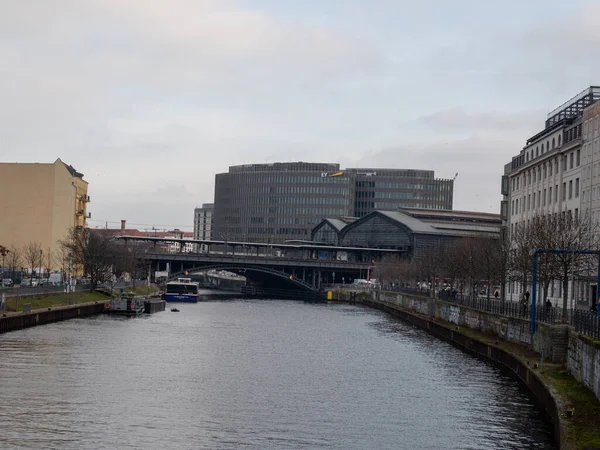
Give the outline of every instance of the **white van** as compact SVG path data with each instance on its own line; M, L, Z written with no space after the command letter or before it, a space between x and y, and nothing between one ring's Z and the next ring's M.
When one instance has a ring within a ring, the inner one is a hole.
M11 287L13 286L13 282L12 279L8 278L6 278L1 280L1 287Z
M61 285L62 281L62 274L58 273L51 273L48 278L48 283L51 285L57 286Z

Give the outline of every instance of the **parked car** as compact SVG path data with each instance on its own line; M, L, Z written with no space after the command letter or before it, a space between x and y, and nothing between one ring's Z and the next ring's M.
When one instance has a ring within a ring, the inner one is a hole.
M13 285L13 280L9 278L6 278L1 280L1 287L12 287Z
M22 279L20 286L23 287L34 287L38 286L38 280L36 279L24 279L23 281Z

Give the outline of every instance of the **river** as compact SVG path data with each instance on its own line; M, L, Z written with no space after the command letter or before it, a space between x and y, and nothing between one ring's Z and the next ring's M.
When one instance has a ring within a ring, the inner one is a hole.
M338 449L553 449L551 429L524 389L503 372L381 312L350 305L324 305L290 301L230 300L176 305L180 312L164 312L132 319L105 316L77 319L0 335L0 449Z

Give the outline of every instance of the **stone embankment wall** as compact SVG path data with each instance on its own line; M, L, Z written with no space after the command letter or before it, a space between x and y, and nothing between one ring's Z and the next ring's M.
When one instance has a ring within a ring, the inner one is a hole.
M574 333L570 333L569 338L569 352L567 364L568 369L573 376L580 382L594 392L595 396L600 399L600 341L596 341L590 338Z
M556 363L565 363L567 358L568 325L550 325L538 322L535 335L531 334L529 320L511 317L482 311L432 298L385 292L374 292L373 295L379 300L396 304L417 313L441 319L459 326L475 329L498 337L507 341L524 345L541 354L544 360Z
M104 302L96 302L78 305L49 308L48 310L36 311L29 313L7 314L6 317L0 317L0 334L21 329L50 323L69 319L102 313L104 306Z

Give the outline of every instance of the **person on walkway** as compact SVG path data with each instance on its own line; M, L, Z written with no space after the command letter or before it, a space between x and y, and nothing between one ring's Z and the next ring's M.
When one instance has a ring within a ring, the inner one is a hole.
M545 304L546 308L546 312L550 312L550 311L552 308L552 304L548 298L547 297Z
M526 317L527 315L528 306L529 302L529 297L530 295L528 291L524 294L522 301L522 308L523 316Z

